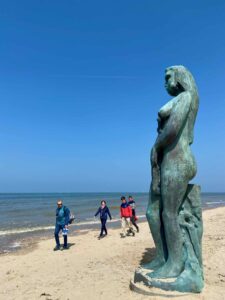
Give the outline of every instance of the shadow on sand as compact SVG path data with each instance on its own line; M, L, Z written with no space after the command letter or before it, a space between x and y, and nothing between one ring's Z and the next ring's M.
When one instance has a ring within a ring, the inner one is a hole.
M146 248L143 254L142 253L142 257L140 261L140 265L143 265L148 263L152 261L154 258L156 254L156 249L154 248Z
M68 243L67 245L68 249L69 249L75 245L75 243Z

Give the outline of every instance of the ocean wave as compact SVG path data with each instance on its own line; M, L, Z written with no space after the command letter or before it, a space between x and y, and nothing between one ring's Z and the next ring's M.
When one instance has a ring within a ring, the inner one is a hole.
M221 201L210 202L206 202L207 205L213 205L218 204L225 203L225 201L221 200Z
M100 223L100 219L96 219L98 218L94 219L88 219L84 221L83 220L81 221L77 220L75 224L72 225L93 225L98 224ZM118 222L122 219L118 218L113 218L113 219L109 221L110 220L107 220L111 223ZM139 218L137 219L142 219L146 217L145 215L136 216Z
M11 248L18 248L22 245L21 244L20 242L14 242L13 244L8 247Z
M15 229L10 229L2 231L0 231L0 236L3 236L16 234L20 234L32 232L47 230L54 230L55 226L38 226L34 227L27 227ZM88 225L93 225L98 224L100 223L100 219L88 219L86 220L75 220L75 223L71 224L69 227L81 226ZM110 221L108 222L112 223L115 223L120 221L120 218L114 218ZM138 220L139 219L145 218L145 215L142 215L138 216Z
M25 228L13 229L2 231L0 231L0 236L16 234L18 234L32 232L46 230L54 229L56 227L54 226L39 226L37 227Z
M93 225L98 224L100 223L100 219L98 219L94 220L80 221L75 222L77 223L72 225L79 225L77 226L84 225ZM110 221L108 222L117 222L121 219L117 218L119 219L113 219Z

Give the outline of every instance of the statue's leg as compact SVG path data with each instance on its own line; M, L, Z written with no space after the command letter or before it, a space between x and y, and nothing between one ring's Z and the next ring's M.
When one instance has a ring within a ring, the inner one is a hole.
M178 220L178 211L186 192L188 182L185 182L185 178L173 178L172 182L169 178L162 178L161 185L161 193L163 204L163 222L164 226L166 243L168 251L168 258L165 264L160 268L156 271L149 274L149 276L157 278L163 278L176 277L183 271L185 258L183 252L183 240L180 226Z
M166 251L167 252L165 244L165 240L162 226L161 221L161 206L160 202L161 200L161 196L157 195L152 192L149 196L149 201L147 210L146 215L152 235L156 248L156 256L154 260L142 266L147 269L153 269L157 268L161 266L165 263L165 256L167 255Z

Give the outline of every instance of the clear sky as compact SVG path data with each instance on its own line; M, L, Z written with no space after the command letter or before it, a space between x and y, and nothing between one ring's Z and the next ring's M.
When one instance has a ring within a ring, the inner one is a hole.
M200 96L200 106L195 128L195 139L192 148L198 163L198 174L194 181L202 186L204 192L221 192L225 191L225 67L225 0L153 1L115 0L111 1L75 0L54 0L25 1L12 0L0 2L0 174L0 192L41 192L148 191L150 180L149 153L156 137L156 119L159 108L170 99L164 88L164 69L171 65L183 64L190 69L196 79Z

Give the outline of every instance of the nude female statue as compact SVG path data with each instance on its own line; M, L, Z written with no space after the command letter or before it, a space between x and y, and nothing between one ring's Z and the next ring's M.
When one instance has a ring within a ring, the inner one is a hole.
M183 239L181 230L178 219L178 214L186 193L189 181L195 176L197 170L195 160L192 154L190 146L193 141L193 130L199 103L197 88L193 77L189 71L183 66L174 66L166 69L165 78L165 87L169 94L174 97L159 110L158 115L158 135L151 152L152 180L151 185L149 202L146 214L150 228L156 247L156 259L143 267L155 270L148 276L159 278L177 277L183 271L185 260L183 248Z

